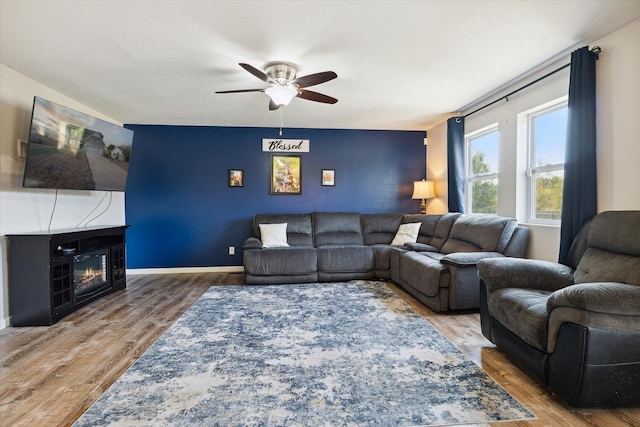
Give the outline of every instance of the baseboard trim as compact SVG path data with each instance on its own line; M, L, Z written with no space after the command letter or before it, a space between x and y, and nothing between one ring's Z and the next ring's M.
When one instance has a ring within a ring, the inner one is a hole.
M244 272L243 266L223 266L219 267L187 267L165 268L154 268L132 269L127 269L125 274L130 275L155 274L168 274L191 273L240 273Z

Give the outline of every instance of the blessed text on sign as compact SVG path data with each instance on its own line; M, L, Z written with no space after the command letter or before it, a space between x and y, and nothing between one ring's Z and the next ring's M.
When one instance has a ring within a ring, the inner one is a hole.
M286 139L268 139L264 138L266 139L262 139L262 151L273 152L309 152L310 140Z

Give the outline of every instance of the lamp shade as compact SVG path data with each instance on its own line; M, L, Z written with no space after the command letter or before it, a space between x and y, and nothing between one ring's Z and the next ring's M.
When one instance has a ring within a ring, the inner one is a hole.
M272 100L276 104L280 106L284 106L289 104L293 97L295 97L298 93L295 87L289 86L272 86L265 90L265 92Z
M413 192L412 199L427 199L434 198L435 196L434 186L432 181L427 181L423 180L421 181L414 181L414 188Z

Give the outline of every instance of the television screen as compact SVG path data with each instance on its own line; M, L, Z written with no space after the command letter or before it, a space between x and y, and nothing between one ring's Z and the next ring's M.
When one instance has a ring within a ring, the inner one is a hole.
M23 187L34 188L88 190L125 191L127 175L133 139L133 131L46 100L39 97L34 97L31 125L28 144Z

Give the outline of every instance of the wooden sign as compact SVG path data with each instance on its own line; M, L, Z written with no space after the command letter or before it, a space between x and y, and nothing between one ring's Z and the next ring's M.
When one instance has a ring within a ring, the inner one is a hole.
M309 152L310 140L288 139L270 139L262 138L262 151L271 152Z

